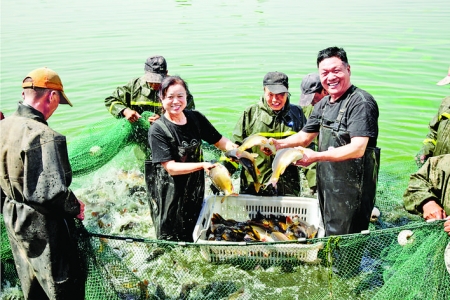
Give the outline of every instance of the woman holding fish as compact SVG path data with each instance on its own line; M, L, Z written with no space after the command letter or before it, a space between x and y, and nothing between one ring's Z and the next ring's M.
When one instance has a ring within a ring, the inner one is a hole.
M192 242L192 233L199 215L204 196L205 184L204 171L208 172L214 165L208 162L203 162L202 146L202 139L224 151L232 149L238 146L219 133L203 114L194 110L185 110L187 103L186 98L189 92L186 82L178 76L171 76L164 79L159 90L159 96L162 102L163 114L149 129L149 142L152 152L152 161L146 161L146 178L151 212L157 238L167 240Z
M240 147L226 154L243 165L240 176L240 193L271 196L278 195L286 195L299 196L301 191L299 171L294 165L288 166L283 174L275 185L267 185L272 173L272 167L274 156L267 156L260 147L271 149L272 155L276 152L273 144L268 143L268 138L283 138L297 133L307 123L301 107L290 104L288 88L288 76L280 72L269 72L264 76L263 83L264 95L259 102L247 108L238 121L233 132L233 139Z

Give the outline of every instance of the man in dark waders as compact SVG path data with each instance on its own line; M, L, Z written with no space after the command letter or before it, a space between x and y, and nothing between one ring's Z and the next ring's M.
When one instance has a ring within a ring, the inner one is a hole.
M330 95L314 106L314 110L301 132L282 140L274 140L277 149L298 146L307 147L315 137L319 134L318 152L304 148L304 156L296 165L307 166L317 161L317 179L318 195L327 236L344 234L357 233L368 228L369 222L375 199L377 177L379 166L379 150L376 146L378 133L378 107L373 97L365 91L353 85L350 81L350 68L344 48L330 47L319 52L317 62L321 83Z
M329 95L313 107L313 112L302 131L285 139L273 141L277 149L300 146L303 151L303 158L295 164L308 167L312 163L317 162L317 190L326 236L356 233L368 229L371 213L375 202L376 188L379 166L379 149L377 145L379 113L377 103L369 93L353 85L350 80L351 71L344 48L330 47L318 52L317 64L322 85L327 91ZM348 254L340 252L340 263L352 257L354 269L348 272L343 271L348 275L353 274L360 266L353 260L358 258L360 254L354 253ZM304 148L310 144L319 135L318 152Z

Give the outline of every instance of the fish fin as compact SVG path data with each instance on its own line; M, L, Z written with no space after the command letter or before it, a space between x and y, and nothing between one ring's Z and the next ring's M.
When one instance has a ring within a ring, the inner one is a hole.
M226 197L228 196L226 194L223 198L222 196L221 203L223 203L224 202Z
M286 222L287 226L289 226L293 224L294 223L291 217L290 216L286 216Z
M257 175L261 175L261 173L258 167L256 165L255 167L255 171Z
M260 183L254 183L256 193L257 192L258 193L260 189L261 185Z
M258 157L259 155L256 153L250 153L250 155L254 158Z
M270 185L272 185L276 190L276 183L271 181L267 182L265 185L264 183L264 187L266 187Z

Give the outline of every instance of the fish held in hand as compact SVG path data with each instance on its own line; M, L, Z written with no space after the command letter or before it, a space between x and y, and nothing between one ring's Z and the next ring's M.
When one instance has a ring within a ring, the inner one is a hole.
M273 172L271 177L266 185L267 186L271 184L275 189L280 176L283 174L288 165L292 164L292 163L302 159L303 155L303 151L298 149L292 148L285 148L278 151L275 156L274 160L272 164L272 170Z
M253 147L256 146L260 146L269 149L274 155L276 152L276 148L274 144L270 142L267 138L258 134L254 134L252 135L251 135L245 139L243 141L242 145L238 147L238 149L243 151Z
M222 202L226 199L225 198L231 195L235 195L233 193L233 187L231 177L229 172L226 167L219 163L215 163L213 169L212 167L209 171L209 175L213 184L221 191L226 195L223 197L221 202Z

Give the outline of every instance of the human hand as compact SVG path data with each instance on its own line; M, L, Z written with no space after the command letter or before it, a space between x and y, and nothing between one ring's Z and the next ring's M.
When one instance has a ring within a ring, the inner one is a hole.
M315 162L316 160L314 159L316 152L308 148L300 147L296 147L294 148L300 150L303 152L303 156L302 159L299 160L293 163L298 166L306 167Z
M131 123L132 123L136 122L140 117L141 119L141 115L134 110L127 108L123 111L123 113L124 117Z
M226 151L230 151L231 150L236 149L240 146L239 145L230 141L231 142L227 142L226 145Z
M281 142L278 140L273 138L269 138L268 140L269 144L270 144L274 145L276 150L277 150L281 149Z
M153 123L161 117L157 114L155 114L151 116L148 118L148 120L151 124Z
M444 219L447 217L445 212L440 205L435 202L434 200L430 200L422 206L424 220L431 220L433 219L438 220Z
M212 163L208 162L203 162L202 164L203 168L208 176L210 173L210 171L211 169L216 167L216 165Z
M444 231L447 232L450 237L450 217L447 217L446 220L448 220L444 222Z
M78 219L82 221L84 220L84 217L85 205L82 201L78 200L78 201L80 205L80 213L75 217Z
M270 148L269 148L262 146L261 145L260 150L267 156L271 156L273 153Z
M419 152L415 157L415 161L419 169L420 168L424 165L424 164L428 158L429 157Z
M419 168L423 166L423 165L432 154L432 147L434 147L435 146L430 143L430 144L424 144L423 146L416 155L415 157L415 161L417 165Z

